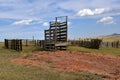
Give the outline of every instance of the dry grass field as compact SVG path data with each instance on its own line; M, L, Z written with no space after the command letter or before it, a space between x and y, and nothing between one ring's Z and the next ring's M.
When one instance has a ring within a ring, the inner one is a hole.
M22 52L18 52L13 50L5 49L3 43L0 43L0 80L107 80L119 80L120 72L120 53L120 48L106 48L102 48L98 50L93 49L89 49L76 46L69 46L67 51L56 51L58 52L43 51L38 47L33 46L23 47L24 48ZM113 49L113 52L109 50ZM110 66L113 65L115 66Z

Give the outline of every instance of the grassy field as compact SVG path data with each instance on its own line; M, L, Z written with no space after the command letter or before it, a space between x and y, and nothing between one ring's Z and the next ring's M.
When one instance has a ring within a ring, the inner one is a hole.
M0 43L0 80L100 80L105 76L101 76L99 75L86 72L82 72L82 71L76 73L70 72L63 72L52 70L49 71L41 69L41 68L29 66L27 65L20 65L10 62L10 59L18 57L21 57L21 52L19 52L12 50L5 49L3 46L3 43ZM24 49L23 52L25 52L34 51L39 49L39 47L26 47L26 49L24 45Z
M105 48L95 49L91 49L77 46L69 46L68 49L69 51L73 51L84 52L90 53L103 54L116 56L120 56L120 48L107 48L103 47Z
M120 36L114 36L110 37L103 37L99 39L101 39L105 42L111 42L120 40Z
M107 42L112 42L120 40L120 37L117 37L113 38L113 39L108 37L107 39L107 37L102 39L104 40L102 41Z

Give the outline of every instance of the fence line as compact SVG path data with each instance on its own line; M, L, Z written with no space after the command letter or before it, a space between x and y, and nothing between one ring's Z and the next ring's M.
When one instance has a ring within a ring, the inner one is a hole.
M120 46L120 41L115 41L111 42L103 42L101 43L101 47L108 47L119 48Z
M88 47L88 49L91 45L91 40L93 39L86 39L82 40L69 40L68 43L70 45L77 46ZM119 48L120 46L120 41L118 40L119 41L107 42L101 42L99 45L99 47L108 47ZM98 43L96 43L93 41L92 43L96 45L98 45L99 42L98 40ZM100 40L100 39L99 38L99 40Z
M23 39L5 39L4 42L5 40L4 44L7 49L12 49L18 51L22 51L22 46L27 46L25 47L30 46L38 46L42 48L44 48L44 40L37 40Z
M22 39L23 44L21 45L26 46L38 46L43 47L44 45L44 40L38 40L26 39Z
M101 39L85 39L83 40L69 40L68 43L69 45L78 46L87 47L88 48L99 49L100 45L102 41Z

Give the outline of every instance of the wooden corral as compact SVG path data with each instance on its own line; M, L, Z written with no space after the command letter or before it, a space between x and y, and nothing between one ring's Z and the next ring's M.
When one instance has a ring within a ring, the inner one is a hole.
M56 17L56 18L55 22L50 22L50 28L47 30L45 30L45 47L44 45L45 50L66 50L67 48L67 40L68 34L67 36L68 31L67 27L68 29L68 16L62 16L60 17ZM62 19L61 18L66 20L64 21L62 21L58 19Z

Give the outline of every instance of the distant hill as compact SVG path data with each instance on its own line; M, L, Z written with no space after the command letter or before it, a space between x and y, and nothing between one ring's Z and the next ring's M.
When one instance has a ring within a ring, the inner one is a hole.
M110 35L104 36L107 37L120 37L120 34L115 33Z
M120 42L120 34L114 33L114 34L103 36L98 37L103 39L103 41L115 41L119 40Z

